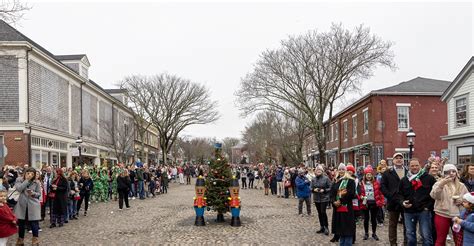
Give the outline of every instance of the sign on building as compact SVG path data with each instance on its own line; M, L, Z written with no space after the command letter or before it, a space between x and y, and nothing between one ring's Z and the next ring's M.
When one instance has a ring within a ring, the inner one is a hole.
M79 155L79 149L76 147L72 147L70 151L71 151L71 155L74 157L78 157Z
M441 158L448 158L449 160L450 156L450 150L448 149L442 149L441 152Z

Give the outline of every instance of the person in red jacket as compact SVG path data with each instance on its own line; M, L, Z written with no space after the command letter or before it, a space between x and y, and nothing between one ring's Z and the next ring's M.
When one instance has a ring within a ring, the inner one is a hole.
M7 244L8 238L9 237L17 233L16 218L12 211L6 203L7 197L7 192L4 188L4 187L0 185L0 245L2 246Z
M374 171L369 164L364 171L364 176L363 180L359 183L360 191L360 195L361 203L360 208L363 212L364 216L364 226L365 234L362 240L367 240L369 236L368 230L369 224L369 217L372 225L372 236L377 242L379 239L377 235L376 236L377 223L376 219L379 208L383 207L385 202L384 197L381 191L379 182L374 178Z

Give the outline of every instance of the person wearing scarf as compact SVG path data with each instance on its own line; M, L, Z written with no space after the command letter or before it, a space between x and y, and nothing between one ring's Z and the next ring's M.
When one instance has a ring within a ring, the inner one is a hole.
M379 182L375 179L374 175L374 171L371 165L368 165L364 170L364 176L359 185L360 189L361 204L360 206L364 216L364 229L365 233L363 239L363 240L367 240L369 236L369 217L372 224L372 238L379 242L379 239L376 233L377 225L377 215L380 208L384 206L385 200L381 191Z
M446 245L446 238L454 217L458 216L461 207L463 195L469 192L466 187L459 179L458 172L456 166L452 164L445 164L443 168L443 173L444 177L439 179L435 184L430 194L433 199L435 199L434 208L434 223L436 230L436 239L435 246L442 246Z
M354 213L352 200L355 198L355 182L353 177L346 170L346 166L341 163L338 168L338 175L339 177L337 181L333 186L331 192L331 199L334 211L332 221L332 230L335 236L330 242L335 242L339 236L340 245L352 245L356 230Z
M419 222L420 232L423 238L423 246L429 246L433 245L432 230L432 213L434 205L434 201L430 194L432 188L436 182L435 178L427 173L421 167L419 160L416 158L411 158L409 166L409 170L406 177L403 177L400 183L399 192L401 205L404 209L404 218L406 230L407 244L409 246L417 246L417 225Z

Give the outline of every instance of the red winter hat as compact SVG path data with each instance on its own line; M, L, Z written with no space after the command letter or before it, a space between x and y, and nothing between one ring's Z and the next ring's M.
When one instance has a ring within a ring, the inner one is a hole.
M373 169L371 165L368 165L364 170L364 174L373 173L374 170Z
M352 171L350 172L355 173L355 169L354 166L350 165L347 165L346 167L346 171Z

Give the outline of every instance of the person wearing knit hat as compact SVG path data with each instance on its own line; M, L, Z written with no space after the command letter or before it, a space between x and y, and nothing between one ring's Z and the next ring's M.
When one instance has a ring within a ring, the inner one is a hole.
M346 165L344 163L340 163L338 167L336 178L338 180L342 178L342 176L343 178L346 172Z
M346 168L346 165L344 163L340 163L338 167L338 170L344 170L345 172Z
M356 198L356 186L355 181L345 170L344 165L340 165L338 169L338 175L339 177L337 181L333 186L331 190L331 199L333 206L332 231L334 235L330 242L340 241L340 245L352 245L356 230L355 222L355 218L353 206L353 199Z
M365 175L369 173L373 175L374 170L373 169L371 165L368 165L364 170L364 175Z
M466 193L463 197L463 201L462 206L465 208L461 212L459 217L457 216L453 218L454 225L453 226L453 232L457 225L458 230L463 229L462 236L462 246L474 245L474 192ZM457 241L455 245L461 245Z
M368 165L364 170L364 176L362 180L359 185L360 189L361 206L360 207L364 216L364 229L365 233L363 239L363 240L367 240L369 236L369 218L372 225L372 236L376 241L380 241L376 233L377 225L377 216L379 209L383 207L385 203L385 199L381 191L379 182L375 179L374 175L374 171L371 165Z
M298 211L299 215L303 216L303 203L305 203L308 216L311 216L311 180L310 180L305 176L305 172L304 169L300 168L299 170L298 168L298 175L295 180L296 191L296 195L298 198L299 203L298 204Z
M459 215L459 205L461 205L463 195L468 193L467 188L460 181L457 172L456 166L452 164L445 164L443 168L443 173L444 177L440 179L434 184L430 195L435 200L434 207L434 223L436 234L436 240L435 245L446 245L446 237L449 232L449 229L453 218Z
M352 165L348 165L347 164L346 169L348 172L352 172L351 175L354 175L356 173L355 170L354 166Z

